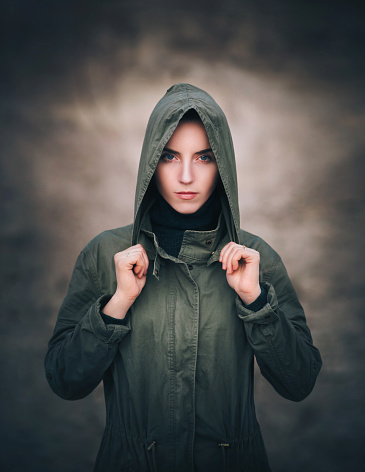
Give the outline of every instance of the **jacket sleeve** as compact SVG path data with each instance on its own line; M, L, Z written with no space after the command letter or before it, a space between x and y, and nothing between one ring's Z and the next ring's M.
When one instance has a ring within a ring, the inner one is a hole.
M81 252L74 269L67 294L61 306L53 335L49 343L45 361L46 377L53 391L62 398L72 400L83 398L91 392L103 379L104 374L111 364L117 352L118 345L123 338L130 330L130 325L106 325L102 319L100 312L111 296L101 292L91 256L86 252Z
M267 291L267 304L257 312L247 309L238 297L236 301L239 317L243 320L248 340L253 349L258 364L263 375L272 385L279 394L288 399L295 401L301 401L312 391L322 364L320 353L313 344L311 334L307 325L304 313L285 268L278 255L269 279L261 282Z

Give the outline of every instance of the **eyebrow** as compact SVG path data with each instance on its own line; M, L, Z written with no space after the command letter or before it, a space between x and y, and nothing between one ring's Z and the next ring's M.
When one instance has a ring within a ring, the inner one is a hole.
M207 148L207 149L202 150L195 153L196 154L201 154L209 152L212 152L212 150L211 148ZM170 152L176 154L180 154L180 153L174 150L167 147L166 147L162 150L165 151Z

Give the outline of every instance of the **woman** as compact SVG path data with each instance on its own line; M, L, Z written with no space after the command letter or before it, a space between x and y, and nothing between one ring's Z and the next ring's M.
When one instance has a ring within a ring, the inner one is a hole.
M321 366L320 354L313 344L303 311L279 255L261 239L240 229L236 170L231 136L225 116L214 100L206 92L187 84L177 84L169 89L156 106L148 123L140 161L136 191L134 224L102 233L89 243L79 256L49 347L45 363L48 380L52 389L64 399L78 399L88 395L103 379L107 414L106 428L95 466L95 471L147 471L206 472L237 471L266 472L270 470L254 408L253 391L254 355L264 376L283 397L296 401L304 399L312 389Z

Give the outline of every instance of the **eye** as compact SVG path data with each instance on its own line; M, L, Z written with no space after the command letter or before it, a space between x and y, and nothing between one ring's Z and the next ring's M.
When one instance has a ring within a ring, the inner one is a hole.
M200 156L199 155L198 160L200 160L202 162L206 163L213 162L215 160L214 157L208 154L204 154Z
M161 156L160 160L167 162L172 162L175 158L175 156L173 154L169 153L163 153Z

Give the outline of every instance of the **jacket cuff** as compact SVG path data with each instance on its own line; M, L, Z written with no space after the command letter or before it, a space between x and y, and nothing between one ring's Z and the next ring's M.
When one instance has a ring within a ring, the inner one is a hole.
M105 324L101 314L104 307L108 302L111 298L111 295L105 295L100 297L96 302L91 308L89 312L89 318L92 330L97 337L105 342L109 344L117 343L121 341L124 337L131 329L129 316L125 324L120 325L118 324Z
M115 318L108 315L101 311L100 314L106 326L109 325L124 325L124 326L128 324L128 312L124 318L122 319Z
M236 307L239 318L246 322L252 322L262 324L267 324L278 319L278 315L275 312L278 306L276 294L274 288L271 284L265 282L260 284L262 289L261 294L256 301L249 305L245 305L237 295L236 300ZM264 299L266 293L266 304Z
M263 308L267 303L267 292L265 288L261 284L261 292L259 296L255 301L250 304L246 305L244 303L245 308L251 311L256 312Z

